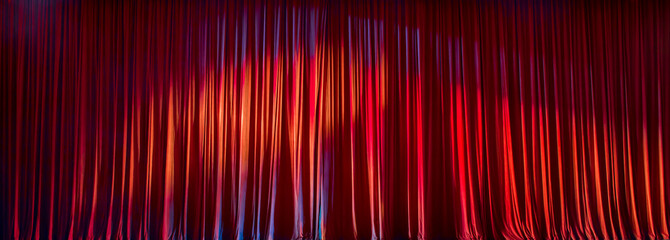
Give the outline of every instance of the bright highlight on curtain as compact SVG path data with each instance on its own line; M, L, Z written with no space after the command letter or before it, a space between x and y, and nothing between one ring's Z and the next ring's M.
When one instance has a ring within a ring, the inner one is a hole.
M670 3L666 1L519 1L369 2L293 1L289 2L185 1L28 1L0 2L0 140L0 239L429 239L554 238L601 239L669 239L670 119Z

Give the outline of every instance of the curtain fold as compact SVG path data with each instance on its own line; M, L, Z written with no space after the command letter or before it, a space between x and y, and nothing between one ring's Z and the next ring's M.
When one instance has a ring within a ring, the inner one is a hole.
M358 1L251 1L165 1L3 1L0 5L0 120L0 238L107 239L532 239L668 239L670 165L667 151L670 147L670 8L668 1Z

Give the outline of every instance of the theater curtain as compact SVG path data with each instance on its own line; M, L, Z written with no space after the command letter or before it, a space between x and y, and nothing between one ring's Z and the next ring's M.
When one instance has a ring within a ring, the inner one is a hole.
M670 3L666 1L348 1L201 1L3 1L0 5L0 141L0 238L99 239L489 239L493 238L668 239L670 161Z

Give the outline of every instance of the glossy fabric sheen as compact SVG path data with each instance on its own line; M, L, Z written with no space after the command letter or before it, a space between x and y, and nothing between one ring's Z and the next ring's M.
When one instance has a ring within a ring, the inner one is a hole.
M3 0L0 4L0 239L335 239L604 239L669 238L670 192L670 3L666 1L380 1L253 1L27 1Z

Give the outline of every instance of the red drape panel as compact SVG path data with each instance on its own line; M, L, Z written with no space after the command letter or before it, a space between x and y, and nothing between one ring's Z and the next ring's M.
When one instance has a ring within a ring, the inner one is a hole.
M13 1L0 2L0 78L1 100L0 231L1 238L70 238L308 239L579 238L668 238L669 201L670 87L670 9L668 1L560 1L328 2L255 2Z

